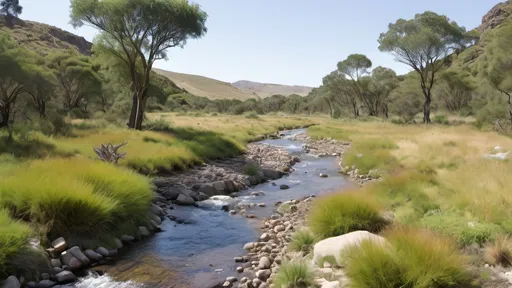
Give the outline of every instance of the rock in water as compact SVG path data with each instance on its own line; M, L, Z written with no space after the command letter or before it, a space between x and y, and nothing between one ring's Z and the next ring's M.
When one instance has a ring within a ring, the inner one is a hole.
M354 232L348 233L340 236L328 238L323 240L319 242L314 245L314 250L313 265L319 262L319 260L324 258L330 256L334 257L338 265L343 266L341 256L343 250L348 247L360 245L360 243L364 240L374 241L375 243L384 245L387 241L382 237L371 233L366 231L356 231Z
M283 184L279 186L281 190L285 190L291 188L287 185Z
M85 250L84 253L89 259L96 262L102 260L103 256L100 254L92 250Z
M134 241L135 239L135 237L130 235L122 235L120 238L122 242L129 243Z
M78 279L77 278L72 272L68 271L63 271L54 276L59 283L69 283L74 282Z
M180 194L176 200L175 200L177 204L186 206L190 206L195 204L195 203L194 199L189 196L182 194Z
M107 249L103 247L98 247L96 250L96 252L104 257L108 257L109 255L109 253Z
M269 258L264 256L264 257L261 258L259 262L258 267L260 269L269 269L271 265L270 259Z
M10 275L6 280L2 282L2 286L0 287L11 288L20 288L21 286L20 282L16 276Z
M320 173L319 176L322 178L327 178L328 176L328 175L324 173Z
M53 281L49 280L43 280L39 282L37 287L41 288L45 288L54 287L57 283Z

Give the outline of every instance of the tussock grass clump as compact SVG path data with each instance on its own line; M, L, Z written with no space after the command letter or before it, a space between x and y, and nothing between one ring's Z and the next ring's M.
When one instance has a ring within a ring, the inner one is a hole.
M330 195L317 199L309 215L308 223L313 233L321 239L337 236L358 230L366 230L372 232L378 232L387 225L387 221L380 215L380 205L370 197L349 192Z
M274 281L275 287L299 288L308 287L314 287L314 272L310 265L305 260L301 259L302 260L296 260L291 262L287 262L280 266L279 272L275 275Z
M309 230L304 229L295 232L292 237L292 239L287 248L291 251L297 252L301 252L305 254L309 254L313 248L313 246L316 242L316 238L315 237Z
M378 245L367 241L356 247L351 247L342 253L347 262L346 271L351 283L351 287L357 288L370 287L387 287L391 288L398 287L430 288L463 287L471 282L471 278L465 269L468 260L460 254L456 246L450 238L442 237L430 231L401 228L396 228L384 234L391 245Z
M0 181L0 206L7 207L14 211L15 217L27 219L47 228L50 236L54 237L71 235L103 233L108 234L116 230L121 224L135 227L139 224L145 224L152 194L149 181L144 177L126 169L105 163L84 158L37 160L21 166L12 172L12 176L6 177Z
M349 134L346 130L336 127L329 126L325 125L314 125L316 126L312 126L308 127L307 132L308 135L315 139L322 139L327 137L333 139L345 141L350 141Z
M8 260L13 257L21 251L27 243L28 238L31 233L31 229L26 225L16 221L12 220L9 216L6 210L0 209L0 275L5 276L8 268Z
M248 164L245 168L245 174L250 176L254 176L258 175L259 169L255 164Z
M504 267L508 267L512 266L512 240L509 236L499 235L492 243L488 243L485 248L484 255L484 260L488 263L492 265L499 265Z
M392 155L391 150L399 148L394 142L389 139L383 138L379 138L377 139L358 139L353 142L352 146L345 154L343 158L343 166L354 166L358 169L360 174L367 174L371 169L389 170L395 167L398 163L395 157Z

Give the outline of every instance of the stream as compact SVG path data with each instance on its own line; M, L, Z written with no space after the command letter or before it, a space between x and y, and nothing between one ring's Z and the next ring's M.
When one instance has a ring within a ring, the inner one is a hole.
M207 288L222 282L229 276L244 277L244 273L238 274L235 270L239 263L235 263L233 257L246 255L242 248L245 243L255 241L260 235L259 227L263 218L272 215L276 208L274 204L311 195L320 195L349 187L354 185L338 172L339 168L334 157L319 158L303 152L303 143L291 140L294 135L305 132L304 128L282 132L286 135L281 139L269 140L259 142L284 148L302 160L293 167L295 171L276 181L260 184L242 192L235 199L228 196L217 196L199 203L199 208L194 207L176 206L169 214L185 219L187 224L180 224L166 219L162 224L163 232L154 235L148 239L135 244L131 247L113 263L93 268L86 277L81 278L74 286L82 288L139 287ZM239 215L231 215L221 210L221 206L240 202L257 203L265 203L267 207L255 207L248 210L255 215L259 218L249 219ZM263 191L265 196L248 196L252 191ZM286 190L279 190L282 183L291 187ZM328 178L319 177L320 173L328 174ZM106 271L101 275L95 271Z

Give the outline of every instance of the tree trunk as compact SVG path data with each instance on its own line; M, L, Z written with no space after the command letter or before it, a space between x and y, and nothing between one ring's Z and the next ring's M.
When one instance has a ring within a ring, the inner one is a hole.
M512 125L512 101L511 97L512 99L512 94L508 93L504 93L508 96L509 113L511 123Z
M425 94L425 99L423 112L424 116L423 121L426 125L427 124L431 123L430 115L430 111L431 97L429 92L426 96Z
M137 130L141 130L142 128L142 123L144 115L145 107L145 100L141 100L145 97L144 96L145 93L134 92L134 94L132 98L132 106L130 115L128 125L129 128Z
M7 13L5 17L7 27L12 28L14 27L14 16L13 16L8 13Z
M0 105L0 128L4 128L9 126L10 114L10 106L9 104L7 105Z

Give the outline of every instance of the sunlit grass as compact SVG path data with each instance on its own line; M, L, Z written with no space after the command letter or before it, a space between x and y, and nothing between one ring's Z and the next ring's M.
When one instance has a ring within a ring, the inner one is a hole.
M7 271L9 265L7 263L10 258L13 257L22 250L27 243L28 238L31 234L31 230L28 225L12 220L9 216L6 210L0 208L0 275L4 276Z

